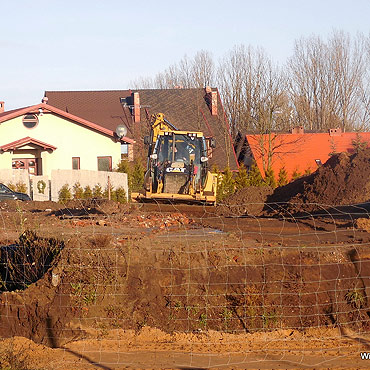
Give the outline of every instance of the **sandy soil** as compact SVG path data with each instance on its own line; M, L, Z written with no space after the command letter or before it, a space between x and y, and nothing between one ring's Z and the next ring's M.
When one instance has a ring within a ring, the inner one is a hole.
M300 369L305 368L328 369L361 369L368 368L368 362L360 358L360 352L369 347L369 336L359 336L355 333L342 332L338 329L309 329L303 333L293 330L278 330L266 333L243 334L238 335L209 331L203 333L191 334L178 333L168 334L156 329L145 327L139 332L118 330L112 330L102 335L91 330L86 332L86 338L68 343L58 348L51 348L37 344L25 338L15 337L1 342L1 350L13 353L18 360L30 368L55 369L151 369L280 369Z

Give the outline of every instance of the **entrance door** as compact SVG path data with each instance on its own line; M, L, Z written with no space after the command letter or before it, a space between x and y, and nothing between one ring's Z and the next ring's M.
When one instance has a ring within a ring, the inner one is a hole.
M27 169L30 175L36 175L38 174L37 169L38 169L37 165L37 161L36 159L28 158L22 159L24 158L17 158L12 160L12 168L15 169Z

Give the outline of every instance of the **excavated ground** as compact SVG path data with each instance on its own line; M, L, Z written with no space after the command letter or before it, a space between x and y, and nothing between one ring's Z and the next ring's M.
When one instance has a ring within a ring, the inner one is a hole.
M44 277L24 289L0 294L0 336L7 339L1 343L3 365L27 355L24 361L36 368L52 369L107 368L296 368L311 366L319 368L363 367L358 352L369 350L369 318L370 256L368 249L370 240L368 214L365 207L313 216L308 214L292 218L285 212L276 217L247 214L229 203L226 208L175 204L150 204L120 205L109 201L89 202L77 201L64 205L48 202L0 202L1 245L14 244L24 229L35 230L39 236L63 241L64 247ZM257 191L259 204L266 194Z

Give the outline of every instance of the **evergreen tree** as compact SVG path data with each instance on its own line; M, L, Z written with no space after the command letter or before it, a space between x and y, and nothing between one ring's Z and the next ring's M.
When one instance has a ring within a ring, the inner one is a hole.
M91 199L93 195L91 188L88 184L84 189L83 194L83 198L86 199Z
M145 169L141 162L142 161L137 160L134 164L133 171L132 169L131 181L129 181L129 186L131 191L138 191L142 189L144 184L144 181Z
M76 199L82 199L84 194L84 191L79 182L76 182L73 187L73 198Z
M245 168L244 164L241 164L239 168L239 170L235 178L235 186L236 190L239 190L248 186L249 185L249 181L248 174L246 167Z
M118 201L120 203L127 203L127 199L125 189L123 187L119 187L115 189L114 193L115 195L114 200Z
M259 169L256 163L254 161L248 174L249 186L261 186L265 183L264 182Z
M270 168L272 167L268 168L265 174L265 176L264 183L269 186L273 188L276 188L276 181L274 172L272 168Z
M102 188L100 184L96 184L98 185L95 185L92 191L93 198L98 198L98 199L103 197L103 193Z
M292 175L292 181L293 181L297 179L303 175L298 171L297 167L293 172Z
M133 162L130 162L123 160L120 162L116 170L119 172L126 173L128 178L128 185L130 193L134 191L139 191L143 188L144 182L145 168L142 163L142 159L138 159Z
M284 166L282 167L281 167L279 171L278 178L277 186L280 187L285 185L288 184L288 175L286 170Z
M352 140L352 144L355 153L358 153L368 148L368 142L362 140L361 135L358 133L356 133L356 138Z
M229 167L226 167L223 173L219 175L218 180L219 178L217 189L217 201L220 201L229 196L233 194L235 190L235 181L233 177L233 175Z
M307 176L311 174L312 172L312 171L311 167L310 167L306 168L306 169L304 173L305 176Z
M63 185L61 189L60 189L58 193L59 197L59 202L66 202L72 199L72 195L69 187L68 184L64 184L66 185Z
M126 173L128 174L130 171L130 166L128 161L126 160L122 160L118 165L116 170L117 172Z

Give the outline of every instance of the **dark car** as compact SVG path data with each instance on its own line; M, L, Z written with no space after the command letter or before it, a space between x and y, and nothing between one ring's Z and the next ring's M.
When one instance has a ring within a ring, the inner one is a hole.
M26 194L18 192L16 192L12 190L6 186L4 184L0 183L0 201L3 200L17 200L28 201L32 199Z

